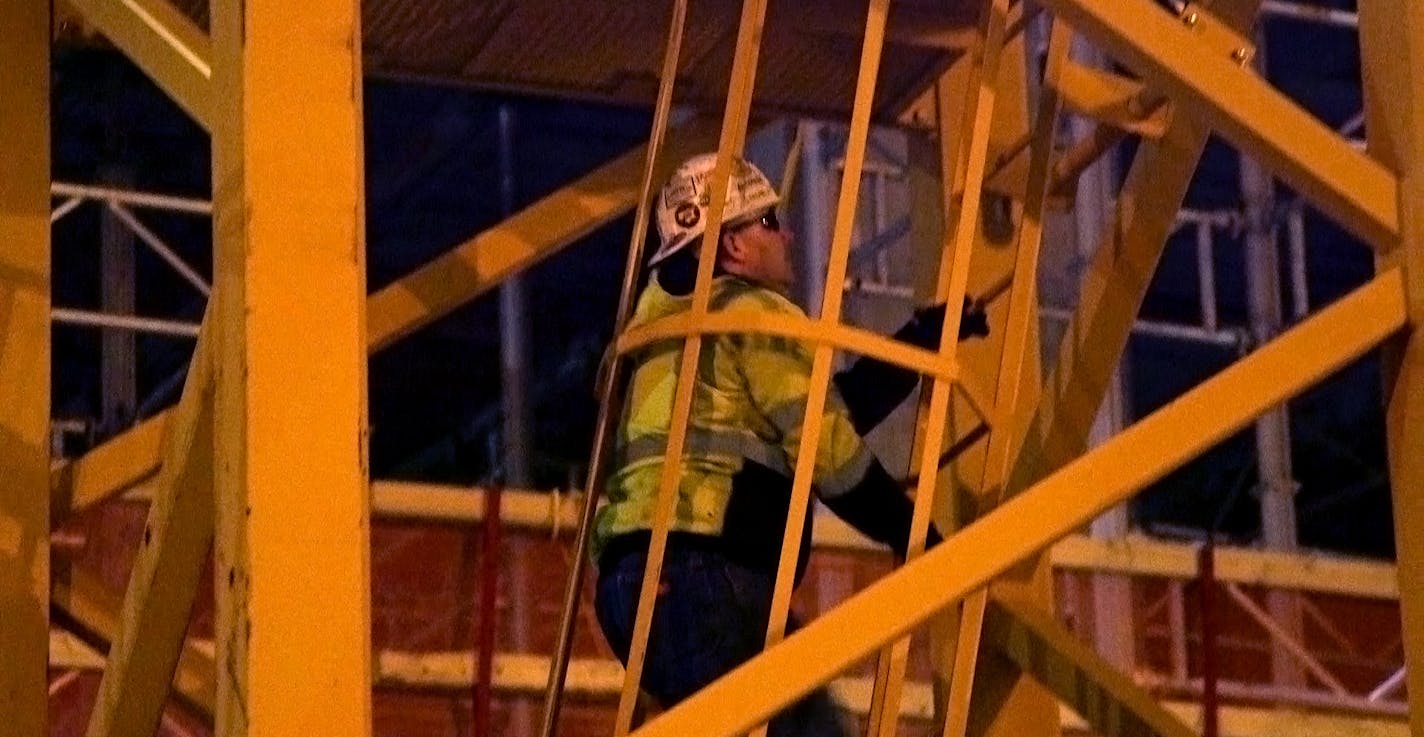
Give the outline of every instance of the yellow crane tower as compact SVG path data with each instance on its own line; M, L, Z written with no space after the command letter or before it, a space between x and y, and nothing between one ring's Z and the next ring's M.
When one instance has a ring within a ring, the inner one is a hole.
M1407 0L1360 0L1358 13L1367 143L1361 151L1266 82L1250 64L1260 0L1213 0L1166 9L1153 0L840 1L768 10L767 0L640 6L668 32L602 50L662 60L650 142L531 205L389 286L366 294L362 103L363 47L362 2L216 0L202 9L160 0L71 0L58 11L107 37L212 137L214 285L180 401L80 458L50 467L50 3L0 0L0 245L0 635L0 713L6 734L45 734L51 619L108 646L89 736L151 734L170 695L208 717L220 736L371 735L372 689L387 661L371 655L371 521L373 513L475 519L486 509L469 495L438 513L443 497L369 479L365 359L621 215L637 210L618 333L611 348L583 523L594 507L621 357L654 340L686 337L667 456L681 457L701 334L751 330L815 345L807 427L818 424L836 351L873 356L926 376L911 443L916 512L907 562L787 638L784 633L801 519L790 521L764 654L640 726L633 721L658 563L650 563L632 656L620 689L613 733L655 737L759 735L770 715L870 657L877 663L865 715L875 737L896 735L905 694L910 632L932 629L944 735L1060 735L1060 702L1091 732L1113 736L1198 734L1200 713L1171 708L1073 635L1055 616L1049 550L1101 514L1362 355L1383 351L1399 598L1407 693L1424 694L1424 343L1413 331L1424 317L1424 15ZM801 78L852 97L818 107L774 74L767 110L848 113L849 132L824 284L844 284L871 123L899 122L933 143L942 224L925 298L957 305L965 294L994 293L995 340L983 350L918 350L842 322L842 289L825 288L817 318L735 322L709 310L711 248L703 255L691 313L623 331L653 184L692 152L718 150L712 190L720 191L753 123L768 43L804 32ZM1087 436L1210 135L1243 150L1374 253L1376 276L1091 451ZM1139 142L1056 355L1039 371L1037 281L1046 212L1067 201L1079 173L1128 137ZM77 570L51 578L49 543L58 522L142 484L152 497L141 544L122 600ZM548 667L543 737L556 732L585 557L580 552L564 602L564 629ZM480 82L504 88L554 89L514 54L466 61ZM218 603L211 648L184 639L210 548ZM687 70L681 55L717 22L735 30L729 68ZM588 75L576 96L648 103L652 84ZM1030 116L1026 29L1034 22L1049 27L1043 80ZM666 464L650 561L661 560L677 464ZM804 432L791 509L805 509L817 432ZM1113 71L1077 63L1070 53L1075 36L1087 39L1119 65ZM1391 728L1424 736L1424 702L1415 697ZM547 13L632 12L603 3L533 3ZM672 126L674 98L723 116ZM818 51L828 34L859 40L859 60ZM1008 236L986 225L986 197L1010 204ZM1062 141L1067 111L1094 120L1092 134ZM1311 734L1309 717L1284 714L1273 725L1283 734ZM1286 555L1284 577L1327 577ZM923 550L932 517L947 534L943 544ZM371 14L370 33L389 33L394 14ZM520 3L473 4L511 14Z

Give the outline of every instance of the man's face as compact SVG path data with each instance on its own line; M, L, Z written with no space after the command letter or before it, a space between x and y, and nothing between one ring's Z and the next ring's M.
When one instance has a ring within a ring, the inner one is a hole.
M728 271L749 280L785 293L790 289L795 279L791 261L792 231L779 222L774 209L769 209L758 217L734 228L724 236L731 241L728 246L731 263L726 264Z

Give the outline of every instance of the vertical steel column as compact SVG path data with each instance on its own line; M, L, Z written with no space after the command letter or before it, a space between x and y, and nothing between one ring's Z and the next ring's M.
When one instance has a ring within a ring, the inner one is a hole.
M580 600L583 595L591 533L605 475L611 434L620 411L624 361L614 354L601 368L598 380L599 410L594 429L580 522L565 590L558 633L546 688L540 731L540 737L553 737L556 733ZM687 14L688 0L674 0L670 13L669 26L652 126L644 160L614 327L615 334L622 334L632 314L650 216L657 168L670 118L673 90Z
M1092 581L1093 623L1095 648L1107 660L1123 670L1129 670L1134 662L1133 610L1131 604L1131 583L1121 575L1095 574ZM1095 248L1101 243L1112 221L1113 183L1117 179L1115 157L1112 151L1101 157L1080 176L1073 214L1074 231L1080 263L1090 262ZM1095 447L1122 430L1127 420L1126 397L1124 391L1127 357L1125 351L1109 381L1103 401L1089 433L1088 447ZM1129 517L1126 505L1120 505L1094 520L1090 529L1094 538L1119 539L1129 531ZM1080 36L1074 38L1074 50L1079 62L1093 68L1108 68L1107 56ZM1096 126L1085 118L1073 118L1074 139L1082 140L1092 135Z
M637 699L670 524L677 500L683 453L688 434L695 380L703 343L701 336L689 336L684 342L669 425L670 429L653 512L651 535L615 726L615 736L621 737L630 731ZM768 0L743 0L715 166L707 184L710 199L703 240L709 246L701 249L688 317L695 324L700 324L709 314L712 281L726 200L735 157L744 148Z
M803 121L799 124L802 144L801 156L800 197L802 220L798 238L801 244L797 250L802 258L802 273L798 275L802 286L803 304L809 317L819 317L823 295L827 284L826 280L832 223L829 207L828 170L825 142L827 127L821 122Z
M106 434L124 427L134 416L136 408L136 376L135 335L132 331L108 329L101 333L101 392L100 425ZM116 216L111 208L103 207L101 211L100 255L101 267L101 304L103 312L113 315L133 315L135 305L135 238L133 232ZM124 171L111 169L108 184L128 184Z
M1216 601L1215 546L1215 537L1210 534L1198 553L1199 579L1199 596L1201 631L1201 662L1203 687L1202 700L1202 737L1219 737L1219 710L1218 687L1219 676L1218 655L1218 617Z
M479 553L480 557L477 606L473 608L477 621L475 645L475 670L472 685L472 704L471 737L486 737L490 735L491 706L493 697L493 658L496 646L497 601L499 584L499 554L501 535L501 487L493 486L485 495L485 516L481 527Z
M1215 331L1219 328L1214 267L1214 242L1211 222L1205 220L1194 222L1199 294L1202 327L1211 331Z
M226 737L337 734L358 737L371 733L370 560L367 412L361 43L359 4L353 0L320 0L299 4L276 0L220 0L212 4L214 109L213 142L214 221L216 254L215 471L217 514L215 549L217 672L216 734Z
M1001 81L1000 67L1006 41L1009 3L1000 0L983 5L980 12L978 48L974 50L959 123L962 130L953 162L948 151L942 152L946 222L944 259L955 259L962 295L972 237L982 249L984 238L979 218L983 192L982 188ZM978 679L984 669L978 659L987 592L979 590L962 602L953 650L947 651L952 663L945 697L943 734L947 737L964 737L968 732L972 692L985 686ZM1013 432L1006 432L1019 386L1010 373L1022 368L1020 364L1005 365L1004 358L1022 357L1007 346L1017 337L1007 326L1002 329L1005 347L997 367L993 417L984 419L990 426L990 440L979 475L981 483L968 491L972 494L984 494L984 481L992 483L997 441L1003 445ZM940 87L939 107L942 146L951 140L946 130L953 99ZM941 279L935 290L936 298L955 291L947 282L952 273L941 264ZM965 501L974 514L984 507L977 498ZM997 679L1012 679L1013 675L999 673ZM1021 4L1014 20L1022 22ZM1023 275L1014 264L1013 276ZM920 472L927 470L922 456Z
M870 133L870 120L889 10L889 0L871 0L868 5L854 98L830 248L825 260L824 282L818 314L819 326L829 327L840 323L845 279L861 184L864 161ZM789 510L772 598L765 642L769 648L783 640L789 610L796 564L810 498L813 471L822 434L822 420L832 375L834 351L828 343L816 345L813 353L801 436L796 456ZM767 725L761 725L752 733L757 737L766 737ZM913 525L909 545L914 546ZM929 525L926 515L922 524Z
M1388 445L1394 512L1395 542L1398 569L1411 734L1424 735L1424 452L1424 347L1420 327L1424 322L1424 16L1410 0L1366 0L1359 9L1368 152L1399 174L1399 241L1380 258L1380 270L1400 265L1404 268L1409 326L1385 351Z
M528 488L533 485L531 470L533 439L533 410L528 393L530 327L524 276L516 276L501 282L499 312L500 318L504 485L516 488ZM504 555L510 574L510 617L513 633L512 646L516 652L526 652L529 644L529 629L531 616L528 577L527 547L521 541L511 537L504 540L503 551L493 550L493 555ZM515 156L516 115L511 103L502 103L498 110L498 159L501 215L507 219L515 210L519 191ZM524 737L530 733L532 717L528 702L520 697L512 704L507 737Z
M527 397L528 353L529 331L526 299L523 276L516 276L501 282L499 302L500 325L504 484L514 488L530 487L530 455L532 415ZM505 103L498 107L498 137L497 148L501 215L508 218L516 206L517 182L515 155L515 114L511 104Z
M1292 316L1295 321L1303 320L1309 311L1308 265L1307 244L1303 206L1298 205L1289 209L1287 216L1290 278L1292 297Z
M1037 273L1061 101L1058 84L1073 34L1065 24L1055 22L1050 26L1045 78L1031 130L1026 120L1027 81L1026 34L1019 32L1001 40L1003 59L990 74L986 55L986 73L980 83L993 86L1005 98L995 109L996 132L993 143L1002 146L1002 138L1031 133L1030 164L1016 244L1013 253L1008 311L1002 320L1002 346L997 356L997 378L989 439L974 495L975 512L982 516L1003 502L1012 461L1020 446L1028 410L1039 396ZM981 733L990 737L1002 735L1043 735L1059 733L1056 703L1046 690L1002 657L982 657L981 635L988 599L988 587L964 599L944 730L947 737ZM1046 556L1037 556L994 583L996 591L1045 608L1051 606L1052 585ZM1020 4L1011 10L1014 26L1026 11ZM1003 117L1016 122L1004 126Z
M1279 241L1275 218L1275 191L1271 175L1254 159L1244 153L1239 156L1239 183L1243 199L1245 230L1245 250L1249 327L1256 344L1264 344L1280 333L1283 325L1279 260ZM1263 541L1268 549L1288 551L1297 548L1297 529L1295 507L1296 485L1292 473L1289 413L1284 405L1264 414L1255 424L1255 431ZM1283 591L1269 593L1268 605L1273 617L1297 640L1301 635L1303 624L1295 594ZM1276 686L1298 686L1304 684L1304 674L1298 662L1282 649L1272 649L1272 675ZM1264 35L1258 34L1254 66L1260 75L1265 76Z
M29 0L0 0L0 48L5 48L5 61L0 66L0 96L6 111L0 115L0 161L5 161L5 175L0 177L0 325L0 477L6 481L0 488L0 613L0 714L8 734L46 735L49 601L50 326L49 95L50 4Z

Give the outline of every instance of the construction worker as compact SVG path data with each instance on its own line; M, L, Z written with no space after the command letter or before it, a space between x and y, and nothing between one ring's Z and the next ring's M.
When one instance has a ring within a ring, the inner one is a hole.
M763 334L719 334L704 338L674 511L646 656L642 687L665 708L681 701L763 649L810 381L812 346ZM607 504L597 514L591 552L599 570L595 610L609 644L627 662L670 422L682 341L674 339L652 344L631 358L632 372L606 489ZM862 436L887 416L917 386L918 374L864 357L836 377L827 397L814 469L814 492L831 511L904 558L913 504L864 443ZM760 169L736 158L729 183L711 293L711 310L805 316L786 296L793 281L791 258L793 235L777 218L778 195ZM653 270L630 323L634 327L689 309L708 212L708 190L716 156L704 153L685 162L662 189L654 206L661 245L647 262ZM771 737L848 735L841 713L822 688L771 720ZM928 348L937 348L944 314L943 306L918 313L895 337ZM966 313L967 332L988 333L982 310ZM810 548L811 523L807 519L796 573L799 580Z

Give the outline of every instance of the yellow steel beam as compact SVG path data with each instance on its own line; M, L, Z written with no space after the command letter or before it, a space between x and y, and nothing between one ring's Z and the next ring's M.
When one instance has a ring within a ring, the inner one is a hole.
M1107 125L1099 125L1066 149L1054 164L1053 194L1060 197L1071 198L1075 192L1079 178L1088 167L1113 150L1126 138L1126 133ZM1165 101L1160 99L1153 103L1147 103L1143 106L1152 106L1154 110L1153 117L1161 115L1164 133L1166 124L1170 117L1170 108ZM1152 138L1160 138L1160 132Z
M571 243L630 211L637 205L641 173L647 147L637 147L531 205L491 229L486 230L396 282L372 294L367 307L370 350L376 352L463 305L509 277L524 271ZM678 127L665 144L659 169L665 176L677 163L716 144L716 128L701 119Z
M49 65L50 5L26 0L0 0L0 45L7 50L0 66L0 95L6 111L0 115L0 161L4 161L5 174L0 177L0 327L0 480L0 604L0 714L14 734L46 733L48 640L49 530L48 474L50 458L50 244L49 207L50 166Z
M1059 347L1058 362L1045 385L1047 394L1039 404L1029 434L1021 445L1007 489L1011 493L1023 489L1080 454L1087 447L1087 436L1159 258L1209 132L1190 110L1176 109L1160 140L1143 142L1119 199L1117 222L1099 246L1083 282L1079 305ZM1221 4L1227 28L1199 23L1204 37L1222 53L1236 42L1230 28L1245 28L1254 16L1258 0L1236 0Z
M1397 599L1399 590L1395 566L1388 562L1315 551L1272 551L1223 545L1216 550L1215 574L1221 582L1383 600ZM1058 541L1048 552L1054 569L1185 580L1198 578L1198 546L1132 534L1122 538L1104 539L1075 534ZM405 519L441 523L475 524L485 518L485 490L481 488L380 480L372 483L372 512L377 519ZM575 491L502 489L500 515L506 527L559 534L576 529L583 493ZM881 551L885 549L832 515L822 515L813 527L816 548L843 550Z
M1223 706L1220 714L1221 732L1229 737L1277 737L1281 735L1309 735L1313 737L1409 737L1407 722L1393 717L1345 712L1335 713L1275 707ZM473 679L475 654L469 651L445 651L423 652L384 650L374 653L375 689L468 695ZM493 656L495 693L513 696L537 696L544 690L551 659L541 655L499 652ZM609 699L620 691L624 670L618 660L590 658L570 660L567 695L592 700ZM103 660L86 642L64 630L50 630L51 668L63 670L93 670L102 668ZM867 678L841 678L828 683L828 691L843 708L855 714L867 714L873 684ZM926 722L933 718L931 687L926 683L906 683L900 719ZM1200 723L1200 705L1194 702L1166 699L1158 703L1182 723ZM1085 732L1091 727L1066 705L1058 704L1064 731ZM211 641L195 642L187 652L206 653L210 663Z
M1380 258L1378 267L1404 269L1411 329L1385 350L1387 444L1394 510L1395 539L1411 728L1414 734L1424 734L1424 452L1424 344L1424 198L1424 19L1416 4L1394 0L1372 0L1360 4L1360 27L1368 151L1399 175L1400 236Z
M171 428L165 440L164 459L140 547L132 567L118 631L109 637L111 644L95 707L91 712L86 734L90 737L149 736L157 728L185 638L200 578L207 563L214 527L213 486L212 368L213 339L210 321L205 321Z
M1310 550L1270 551L1253 548L1224 546L1216 552L1216 576L1222 582L1390 601L1400 596L1395 566L1390 562ZM1055 543L1048 553L1054 569L1183 580L1198 578L1198 545L1164 540L1131 533L1123 538L1103 539L1073 534ZM408 520L441 523L472 524L485 519L485 488L386 480L372 482L372 512L375 519ZM517 489L501 490L501 518L507 527L559 535L576 529L583 498L581 491ZM813 532L816 548L884 552L884 546L867 538L829 513L818 518ZM152 495L142 486L125 499L146 500Z
M211 44L206 34L167 0L66 0L75 9L149 76L155 83L205 130L211 131L212 123Z
M1162 97L1138 81L1070 61L1064 66L1059 85L1065 108L1100 121L1091 133L1076 141L1059 155L1052 168L1051 199L1045 204L1056 209L1062 209L1071 202L1080 175L1092 164L1114 148L1130 134L1156 140L1163 135L1170 117L1170 107ZM1026 190L1029 147L1026 140L1023 145L1016 145L996 164L995 172L985 187L1012 195Z
M850 353L873 356L894 362L931 377L954 381L974 411L982 418L991 410L990 401L981 381L975 374L964 371L949 358L924 349L914 347L868 330L842 325L828 325L821 321L795 316L766 314L745 310L729 310L710 314L699 320L682 313L653 321L625 332L615 340L615 350L621 356L656 341L687 336L692 334L743 333L775 335L833 347Z
M1398 182L1387 169L1355 149L1346 140L1256 75L1244 61L1250 58L1221 52L1195 33L1188 23L1206 22L1206 10L1190 7L1183 19L1176 19L1149 0L1047 0L1046 5L1177 101L1194 107L1228 139L1257 158L1268 168L1359 237L1378 247L1393 242L1398 230Z
M1356 359L1405 326L1403 276L1392 270L1363 286L1041 482L818 619L805 628L656 719L637 733L641 737L670 737L694 733L718 737L729 737L761 722L777 710L1011 567L1245 426L1258 415ZM902 614L887 620L886 611Z
M159 470L164 437L171 412L165 411L139 423L80 457L66 462L54 469L50 475L51 513L56 521L90 507L151 479Z
M1053 617L1041 609L1004 598L994 598L989 604L985 619L984 636L986 641L1051 690L1084 720L1092 732L1108 737L1194 737L1195 732L1157 702L1155 698L1082 642Z
M989 441L974 494L978 514L1001 503L1004 485L1010 471L1023 410L1037 400L1037 373L1030 358L1037 359L1037 276L1044 217L1051 184L1051 164L1062 105L1059 89L1073 34L1063 22L1054 20L1050 36L1047 61L1030 148L1030 161L1010 286L1008 312L1004 325ZM1030 689L1019 674L999 673L994 663L978 661L988 591L984 588L968 596L963 605L946 714L945 737L963 737L969 727L972 694L977 690L982 695L991 690L1011 689L994 725L1009 719L1022 719L1025 706L1010 701L1028 702L1039 714L1029 729L1055 731L1058 725L1048 724L1056 715L1044 693L1028 701ZM1007 581L1016 596L1051 608L1052 591L1043 556ZM977 671L984 670L987 677L981 684Z
M122 595L109 590L99 579L75 567L62 576L57 576L53 584L52 601L57 620L79 635L82 640L101 651L107 648L120 629L118 614L122 607ZM208 717L212 715L215 686L215 667L211 650L206 650L192 641L184 643L172 683L173 692L186 706Z
M215 545L217 680L215 731L221 737L371 734L369 506L366 367L367 363L360 4L346 0L319 0L298 4L277 0L222 0L212 4L215 101L213 135L216 349L214 382L216 521Z
M1069 60L1064 66L1059 84L1064 106L1071 111L1109 125L1117 129L1152 139L1159 138L1165 130L1167 114L1166 108L1152 103L1151 96L1141 82L1110 72L1086 66Z
M1057 361L1047 380L1026 440L1015 445L1020 449L1007 488L1010 494L1026 487L1081 453L1087 446L1087 437L1112 374L1125 347L1128 336L1210 132L1206 124L1189 110L1175 109L1160 140L1142 142L1118 199L1116 222L1105 234L1082 281L1079 304L1059 346ZM1259 0L1234 0L1235 16L1248 23Z
M809 507L813 470L817 463L817 451L822 439L821 427L833 369L834 352L830 343L820 343L813 351L808 393L792 486L790 503L770 605L765 643L769 648L781 641L785 633L803 531ZM869 0L853 106L824 285L844 285L859 198L860 185L870 131L870 120L889 9L889 0ZM827 287L823 291L818 327L829 328L839 325L844 289ZM767 725L762 724L752 734L756 737L766 737ZM929 518L924 515L920 529L920 547ZM934 382L947 393L951 385L942 379ZM912 521L909 545L915 547L915 526ZM877 679L877 695L884 684L883 679Z
M59 627L51 627L49 635L49 665L52 670L86 670L101 671L104 666L104 656L74 633Z
M955 230L959 192L968 163L970 126L964 126L968 96L977 92L981 64L978 54L963 54L936 81L928 92L928 118L936 126L937 140L924 140L922 155L910 157L925 163L912 167L912 178L924 191L916 191L915 243L924 244L917 249L915 293L932 298L948 291L943 260L951 256L945 245ZM951 609L927 627L934 681L935 710L941 720L955 642L952 637L958 626L958 612ZM963 521L959 511L962 494L953 469L962 460L962 454L949 469L936 473L933 517L942 532L952 533ZM955 443L968 436L971 427L986 428L993 399L985 394L986 409L977 413L955 400L951 405L950 419ZM1002 249L985 248L987 240L981 228L975 247L980 268L969 273L972 280L988 270L982 266L986 257L992 262ZM911 463L923 451L924 427L918 420L925 417L923 410L917 418L916 436L911 448ZM1013 105L995 105L1000 118L1006 118ZM829 534L832 525L817 524L816 534ZM969 360L976 358L971 344L962 353ZM921 410L928 398L921 385ZM965 452L974 453L973 444L969 441ZM1007 126L991 126L991 134ZM925 268L939 260L939 269ZM991 365L981 362L980 368Z
M1312 710L1284 708L1262 708L1247 706L1222 706L1219 710L1220 733L1229 737L1279 737L1283 735L1317 737L1408 737L1418 733L1411 733L1408 726L1398 719L1368 715L1327 714ZM1189 724L1201 724L1203 717L1202 706L1197 702L1168 702L1164 705L1182 721Z
M630 210L638 200L638 176L645 149L641 146L613 160L470 239L420 269L370 295L367 302L369 350L373 353L447 314ZM158 469L162 432L172 410L165 410L55 471L51 492L60 496L55 509L73 513L110 498L153 475ZM715 144L715 132L704 122L695 121L681 127L665 147L664 162L680 161Z
M677 497L676 492L692 404L695 373L700 360L702 340L689 339L684 342L670 418L670 431L651 520L651 535L627 661L627 671L614 724L615 737L622 737L631 729L661 571L670 522ZM709 246L719 243L726 199L735 156L740 156L745 142L767 5L766 0L743 0L726 101L718 141L716 163L707 183L710 200L703 239ZM718 248L701 248L689 313L694 324L707 318L709 308L713 274Z
M1217 548L1214 573L1220 581L1249 585L1386 600L1398 598L1399 590L1395 566L1387 562L1300 551L1288 552L1232 547ZM1179 579L1196 579L1199 575L1198 545L1168 542L1141 535L1130 535L1120 539L1104 539L1081 536L1066 537L1052 548L1052 558L1057 568Z

